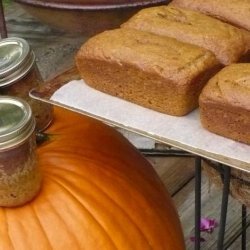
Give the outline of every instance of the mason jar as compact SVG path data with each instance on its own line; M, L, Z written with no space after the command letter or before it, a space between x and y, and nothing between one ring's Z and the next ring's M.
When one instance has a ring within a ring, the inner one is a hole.
M35 54L31 49L29 45L24 39L11 37L13 38L2 39L0 42L0 94L5 95L16 96L21 98L28 102L32 109L33 114L36 120L36 130L39 131L46 129L52 120L53 114L53 109L52 105L33 99L28 95L31 89L39 87L43 81L35 61Z
M29 104L23 100L19 98L7 96L0 96L0 206L8 207L19 206L31 200L39 192L41 184L41 175L39 170L36 152L35 127L35 121Z

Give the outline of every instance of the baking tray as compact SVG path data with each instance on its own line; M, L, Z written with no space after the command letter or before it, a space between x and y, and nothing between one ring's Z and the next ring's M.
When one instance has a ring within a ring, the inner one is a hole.
M30 93L31 97L36 99L69 109L70 110L92 117L114 126L122 128L155 140L183 150L230 166L250 173L250 146L239 142L216 135L202 128L199 119L199 110L197 109L186 116L180 117L171 116L160 113L140 106L115 97L105 94L90 87L81 80L76 68L74 67L62 73L39 88L33 89Z

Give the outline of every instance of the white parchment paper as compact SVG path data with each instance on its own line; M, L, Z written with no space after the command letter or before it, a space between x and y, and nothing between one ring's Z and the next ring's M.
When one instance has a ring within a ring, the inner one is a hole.
M62 105L81 112L85 114L110 123L115 125L154 139L193 153L215 160L240 169L250 172L250 146L211 133L202 128L199 119L199 114L198 109L187 115L182 117L176 117L163 114L140 106L112 96L103 93L92 88L85 84L83 80L69 82L55 92L51 98L51 100Z

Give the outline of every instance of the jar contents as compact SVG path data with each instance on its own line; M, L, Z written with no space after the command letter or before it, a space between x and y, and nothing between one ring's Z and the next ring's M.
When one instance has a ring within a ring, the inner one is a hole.
M0 99L0 206L10 207L19 206L31 200L39 192L41 184L41 174L37 163L35 133L35 119L33 118L31 110L28 104L21 99L12 97L2 96Z
M49 125L53 118L53 109L52 105L36 100L30 97L29 96L29 91L33 88L38 87L42 81L40 74L36 65L34 65L27 75L23 78L13 84L3 88L1 92L3 95L16 96L21 98L28 102L32 109L33 116L35 117L36 121L36 130L38 131L42 131L46 129Z
M32 109L33 114L36 120L36 131L41 131L47 128L52 120L53 116L53 106L47 103L36 100L30 97L29 93L31 89L39 87L43 81L39 71L35 62L35 56L33 52L30 48L28 44L25 40L18 38L9 38L1 40L0 45L0 94L3 95L16 96L21 98L28 102Z

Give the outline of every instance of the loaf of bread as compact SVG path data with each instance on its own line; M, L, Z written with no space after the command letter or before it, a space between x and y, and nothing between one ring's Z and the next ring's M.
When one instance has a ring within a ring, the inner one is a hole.
M250 0L173 0L171 3L172 6L177 6L199 11L206 14L213 16L224 21L232 24L238 27L240 27L250 31Z
M175 38L178 40L200 46L213 52L222 64L227 65L237 62L248 50L248 46L244 34L242 30L221 21L198 12L181 8L168 6L159 6L157 7L147 8L140 11L129 20L121 26L125 28L132 28L157 34Z
M145 32L123 28L104 32L93 37L82 46L76 56L76 64L81 75L87 84L98 90L127 100L160 112L172 115L181 116L186 114L198 106L198 97L203 87L209 78L220 66L214 55L209 51L193 45L184 43L172 38L164 37Z
M245 143L250 144L250 64L244 63L240 64L233 64L224 68L210 80L201 93L199 101L200 109L200 115L202 124L205 128L214 133Z

